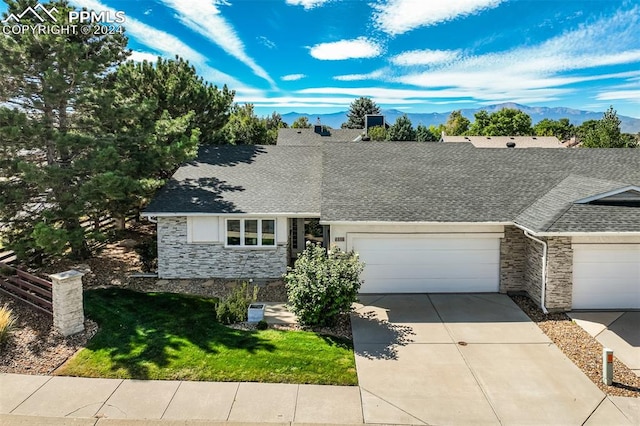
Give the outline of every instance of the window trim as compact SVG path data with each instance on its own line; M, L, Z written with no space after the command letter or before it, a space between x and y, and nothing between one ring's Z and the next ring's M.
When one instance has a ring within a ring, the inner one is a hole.
M224 244L225 248L249 248L254 249L258 248L263 249L269 249L276 248L278 244L277 241L277 222L276 218L266 217L253 217L239 218L229 217L225 218L224 237ZM253 220L257 221L257 245L245 245L245 220ZM240 245L232 245L228 244L228 222L231 220L236 220L240 221ZM274 241L273 245L262 245L263 237L263 230L262 223L267 220L273 221L274 236L273 241Z

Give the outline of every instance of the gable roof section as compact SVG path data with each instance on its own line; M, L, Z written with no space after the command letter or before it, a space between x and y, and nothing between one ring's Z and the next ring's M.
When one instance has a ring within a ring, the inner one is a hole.
M576 203L581 204L596 202L602 202L606 203L608 201L616 202L626 200L640 201L640 187L633 185L624 187L621 188L619 187L613 190L603 193L598 194L576 201Z
M585 218L589 210L571 209L576 201L592 194L610 191L614 188L620 188L623 184L614 181L598 179L585 176L572 174L566 177L541 197L536 200L515 218L515 223L536 232L548 232L553 228L556 232L560 231L563 223L570 226L570 216L580 210ZM606 217L592 217L590 222L597 218L597 223L608 224L611 219ZM570 215L561 220L560 219L565 215ZM576 223L576 229L580 223Z
M577 204L572 204L554 223L550 225L546 231L550 233L595 232L613 232L617 233L630 232L640 232L640 207L611 206L599 205Z
M364 129L329 129L329 135L323 136L315 132L313 128L300 129L292 128L283 128L278 130L277 146L319 146L324 142L350 142L355 140L362 135Z
M321 153L317 149L301 147L256 146L207 146L201 148L196 159L182 166L159 192L144 212L149 215L177 213L247 213L268 214L287 213L291 214L310 213L320 214Z

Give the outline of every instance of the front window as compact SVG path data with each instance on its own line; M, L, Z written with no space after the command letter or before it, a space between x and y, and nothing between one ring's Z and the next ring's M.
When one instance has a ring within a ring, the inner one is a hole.
M227 246L246 247L274 247L276 244L275 223L275 219L228 219L226 227L226 238Z

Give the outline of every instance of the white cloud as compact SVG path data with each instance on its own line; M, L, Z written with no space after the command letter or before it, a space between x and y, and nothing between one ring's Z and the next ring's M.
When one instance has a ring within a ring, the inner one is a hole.
M353 97L329 96L318 97L312 96L279 96L241 95L235 97L235 101L239 103L251 103L258 107L320 107L345 108L353 101ZM407 105L412 105L424 103L424 101L420 100L404 99L392 97L374 97L375 102L380 104Z
M384 70L376 70L369 73L363 74L356 74L340 75L332 77L334 80L343 81L355 81L370 80L379 79L384 76Z
M309 10L323 5L332 0L286 0L286 4L294 6L303 6L305 10Z
M425 100L433 98L456 98L463 97L467 95L465 91L454 89L438 89L434 90L414 89L391 89L376 87L320 87L303 89L296 92L296 94L307 95L321 95L326 96L345 95L351 97L369 97L410 101L422 102Z
M511 50L475 56L461 56L448 63L430 65L427 70L396 76L388 76L386 80L426 88L451 88L466 91L468 96L479 100L496 101L511 100L535 102L554 100L560 96L575 90L566 86L582 82L612 79L621 79L630 76L634 73L621 73L601 74L601 70L595 73L590 71L595 68L640 62L640 39L636 38L640 27L640 6L571 30L533 46L519 47Z
M136 51L132 51L130 56L127 58L136 62L141 62L145 61L154 63L157 61L158 55L153 53Z
M262 36L258 36L256 39L257 41L269 49L273 49L277 47L277 45L272 41L267 38L268 37Z
M431 65L441 64L450 62L461 56L461 50L432 50L426 49L424 50L417 50L407 51L392 57L390 60L394 65L402 66Z
M325 43L318 44L310 48L310 53L312 57L321 60L341 60L361 58L371 58L379 56L382 52L381 46L375 42L362 37L356 39Z
M187 2L179 0L160 0L166 5L174 9L177 13L177 17L185 26L198 33L220 46L223 50L243 63L247 66L258 76L266 80L274 87L275 83L264 69L256 63L254 59L248 56L245 50L245 46L233 27L222 17L218 8L218 3L214 0L203 0L192 2Z
M126 20L124 24L127 36L135 39L140 43L157 52L162 56L171 59L178 55L192 63L198 70L201 75L207 80L219 85L226 84L232 88L237 88L245 86L232 76L231 76L207 65L207 58L184 43L176 37L168 33L159 30L129 16L126 16ZM105 5L96 0L73 0L73 4L92 10L99 11L108 11L113 14L117 11Z
M281 77L281 80L286 81L295 81L300 80L306 77L306 75L304 74L288 74L290 75L285 75Z
M599 93L596 97L597 100L623 100L632 102L636 103L640 103L640 90L621 90L619 91L615 91L603 92Z
M444 1L430 0L388 0L373 6L376 10L374 17L375 25L383 31L391 35L397 35L405 33L419 27L434 25L441 22L452 20L458 17L479 13L484 10L498 6L504 0L448 0Z

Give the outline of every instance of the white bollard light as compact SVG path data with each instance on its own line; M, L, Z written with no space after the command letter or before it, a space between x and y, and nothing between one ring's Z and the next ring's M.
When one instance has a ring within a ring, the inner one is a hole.
M613 350L607 348L603 348L603 381L606 385L611 386L613 379Z

